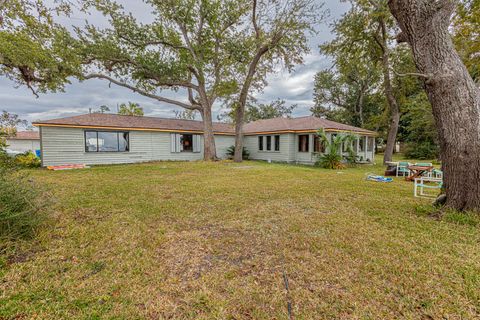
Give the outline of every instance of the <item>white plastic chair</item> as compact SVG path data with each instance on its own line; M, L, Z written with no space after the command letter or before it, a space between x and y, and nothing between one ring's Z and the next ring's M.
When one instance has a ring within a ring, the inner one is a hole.
M440 190L442 188L443 184L443 180L438 178L426 177L419 177L414 180L414 197L423 197L434 198L437 196L436 195L425 194L425 189L429 189L432 190L436 189Z

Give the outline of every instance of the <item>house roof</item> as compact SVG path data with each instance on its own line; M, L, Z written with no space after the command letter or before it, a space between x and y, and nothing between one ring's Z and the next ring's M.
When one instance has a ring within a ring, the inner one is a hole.
M373 135L376 134L375 132L360 128L336 122L325 119L312 116L304 116L306 117L288 118L282 118L282 117L270 119L260 120L249 123L244 126L244 132L247 134L254 134L266 132L276 132L280 131L289 132L315 131L322 127L326 131L348 131Z
M178 132L203 132L203 125L202 121L165 118L130 116L96 113L88 114L64 118L34 122L33 124L37 126L48 126L71 127L89 128L112 129ZM326 131L348 131L372 135L376 134L375 132L360 128L312 116L307 117L289 118L277 118L255 121L244 125L244 133L248 135L272 133L305 132L314 132L322 127ZM214 122L213 129L215 133L233 135L234 133L234 128L231 124Z
M33 125L40 126L80 127L93 128L116 129L143 130L162 131L203 132L203 121L177 119L140 116L130 116L101 113L88 114L57 119L33 122ZM213 129L215 133L234 134L234 127L230 124L213 122Z
M9 140L40 140L40 136L38 131L17 131L15 136L8 137Z

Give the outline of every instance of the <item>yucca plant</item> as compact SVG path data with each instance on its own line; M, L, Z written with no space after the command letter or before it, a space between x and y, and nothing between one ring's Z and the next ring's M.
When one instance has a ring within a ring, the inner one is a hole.
M350 163L355 163L356 159L356 155L353 149L353 143L356 139L356 136L350 133L346 134L342 133L338 134L330 140L323 129L318 129L317 135L325 147L325 153L318 154L318 159L316 163L319 167L330 169L342 169L346 167L343 162L344 158L342 154L342 147L344 144L347 146L347 150L348 156L345 157L345 162Z

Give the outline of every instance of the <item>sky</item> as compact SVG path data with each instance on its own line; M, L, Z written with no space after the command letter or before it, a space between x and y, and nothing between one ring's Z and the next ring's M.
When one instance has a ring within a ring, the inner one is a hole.
M175 116L174 111L183 109L161 103L132 92L128 89L113 85L109 86L107 81L95 79L86 81L81 83L74 79L65 88L63 92L41 94L38 99L25 87L16 88L13 82L5 78L0 77L0 109L17 114L22 118L30 122L71 116L88 113L90 108L95 109L102 105L108 105L113 112L118 104L125 103L129 101L137 103L144 108L145 115L171 118ZM338 0L325 0L325 7L330 13L324 24L318 27L318 34L310 38L309 43L311 51L304 59L304 64L296 66L293 72L289 73L285 70L271 75L267 78L268 86L260 93L254 95L260 103L267 103L278 98L286 100L287 105L294 104L298 105L294 112L294 116L310 115L309 109L313 104L313 84L314 76L318 71L331 67L331 62L327 57L320 55L318 45L332 39L331 28L330 24L341 16L348 8L347 4ZM129 1L125 8L139 18L148 19L148 13L142 3ZM67 26L76 25L83 22L82 16L62 19L61 23ZM101 15L93 15L88 17L89 22L101 26L103 19ZM213 107L214 117L222 112L221 105L217 104ZM169 93L165 96L174 97L177 93ZM183 94L180 99L184 99Z

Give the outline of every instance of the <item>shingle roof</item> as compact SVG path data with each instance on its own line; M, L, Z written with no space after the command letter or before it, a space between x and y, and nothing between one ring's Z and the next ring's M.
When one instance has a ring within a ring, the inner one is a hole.
M94 113L64 118L34 122L34 125L40 126L44 125L65 126L90 127L109 128L120 128L134 130L155 130L196 131L203 132L203 125L202 121L165 118L129 116L111 114ZM375 134L375 132L360 128L312 116L307 117L289 118L276 118L256 121L249 123L244 126L244 134L259 134L269 132L277 132L286 131L290 132L303 131L315 131L321 128L327 130L349 131L368 134ZM214 133L234 134L234 128L231 124L214 122L213 125Z
M266 132L285 131L304 131L317 130L320 128L327 130L349 131L368 134L375 134L375 132L360 128L336 122L312 116L305 116L307 117L287 118L277 118L260 120L249 123L244 126L244 132L247 134Z
M15 136L9 137L8 138L8 139L13 140L38 140L40 139L39 132L37 131L18 131Z
M44 121L39 121L32 123L35 125L49 125L91 127L114 128L142 129L163 130L175 130L198 131L203 131L203 121L151 117L141 116L129 116L101 113L91 113L93 114L88 114ZM231 124L221 123L213 123L213 131L219 133L229 133L234 134L234 129Z

